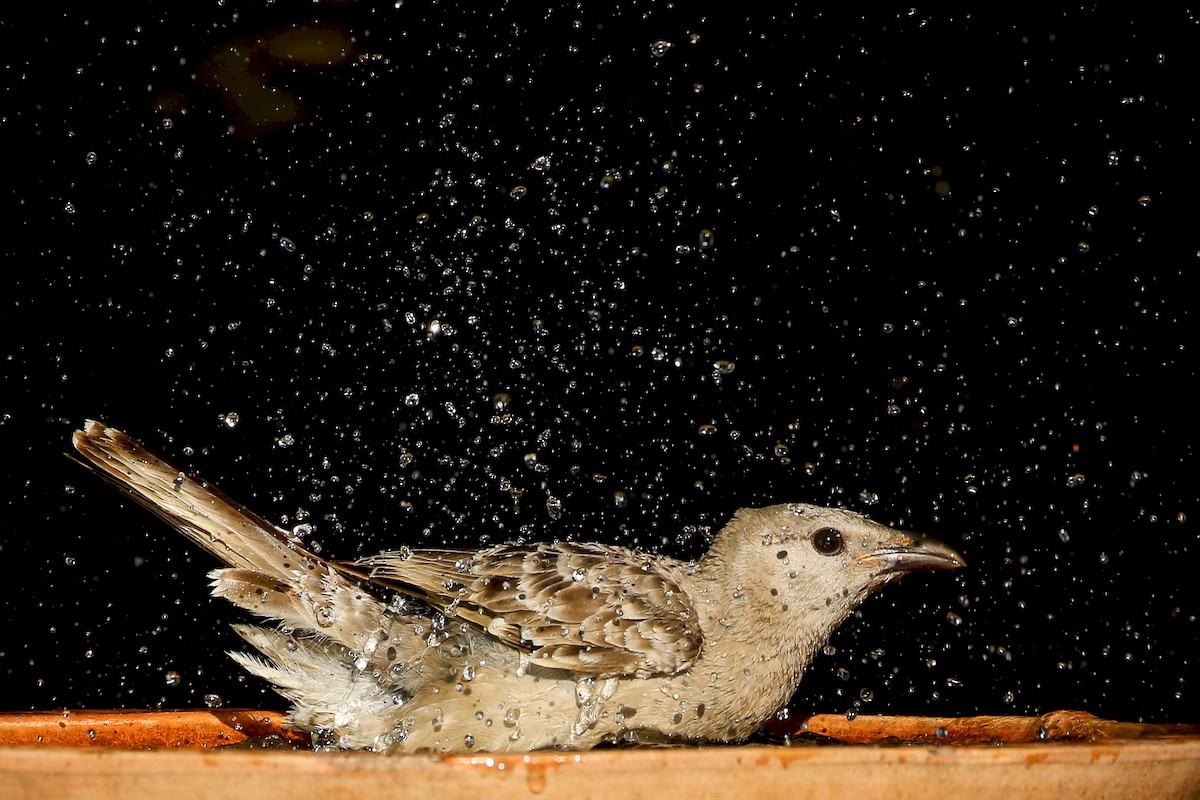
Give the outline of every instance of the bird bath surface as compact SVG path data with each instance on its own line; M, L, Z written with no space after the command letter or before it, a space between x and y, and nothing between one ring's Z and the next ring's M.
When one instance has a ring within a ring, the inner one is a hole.
M198 800L236 796L359 797L365 788L392 798L559 798L620 797L629 800L672 800L676 798L745 798L750 785L756 800L771 798L836 800L886 796L892 800L964 795L980 799L1047 796L1103 798L1192 798L1200 785L1200 740L1189 738L1159 741L1126 741L1091 744L1035 744L1000 747L723 747L631 749L536 753L380 756L369 753L325 753L229 750L219 753L179 751L139 752L87 749L0 747L0 782L10 800L55 796L59 800L117 798L131 800L186 797Z

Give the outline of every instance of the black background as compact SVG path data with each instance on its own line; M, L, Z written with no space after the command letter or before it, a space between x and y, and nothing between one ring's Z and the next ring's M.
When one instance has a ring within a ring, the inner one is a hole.
M810 668L792 710L940 714L1036 714L1067 707L1125 720L1199 721L1195 584L1194 281L1195 20L1184 11L1070 9L1032 13L759 9L732 3L716 14L668 4L405 3L401 4L223 3L6 11L0 131L6 143L0 367L2 630L0 708L158 707L282 705L225 657L239 613L206 595L210 560L64 457L71 430L89 416L117 425L284 525L310 522L323 553L344 559L390 547L565 538L601 539L691 558L737 507L791 500L846 506L942 538L964 552L969 570L911 578L868 602ZM251 137L197 72L209 54L314 18L354 37L354 59L328 68L274 63L261 80L305 103L303 121Z

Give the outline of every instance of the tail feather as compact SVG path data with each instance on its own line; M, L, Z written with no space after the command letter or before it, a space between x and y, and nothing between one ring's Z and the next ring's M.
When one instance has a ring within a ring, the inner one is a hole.
M301 728L322 733L335 747L386 749L403 738L411 720L395 713L434 673L445 678L454 668L452 652L471 648L475 637L448 633L427 616L405 612L402 605L390 606L365 588L370 577L354 566L332 563L304 549L289 533L238 504L202 480L185 474L120 431L90 419L73 437L79 461L227 565L209 573L213 594L263 617L280 621L280 630L244 625L234 626L239 634L262 655L230 653L247 671L266 680L295 704L288 717Z
M294 537L228 497L207 482L186 474L119 430L89 419L82 430L75 432L73 442L85 464L229 567L211 572L213 595L225 597L239 606L295 628L309 630L329 638L352 651L362 652L378 634L386 606L324 559L301 547Z
M83 463L228 566L251 569L286 578L299 568L315 571L324 560L301 547L292 535L229 498L207 482L188 475L144 447L137 441L116 429L94 420L87 420L83 429L74 433L73 442Z

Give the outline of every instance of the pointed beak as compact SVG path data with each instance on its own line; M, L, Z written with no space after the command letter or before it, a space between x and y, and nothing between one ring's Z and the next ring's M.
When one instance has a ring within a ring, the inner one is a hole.
M909 532L901 532L895 543L887 545L862 557L858 560L875 562L881 567L880 574L948 569L955 569L966 566L965 560L959 553L936 539Z

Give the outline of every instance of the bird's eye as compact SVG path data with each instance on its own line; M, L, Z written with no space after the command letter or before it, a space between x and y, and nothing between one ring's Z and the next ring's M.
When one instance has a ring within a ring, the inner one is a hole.
M842 535L837 529L827 527L820 529L813 534L812 542L815 550L822 555L829 556L836 555L842 551L844 547Z

